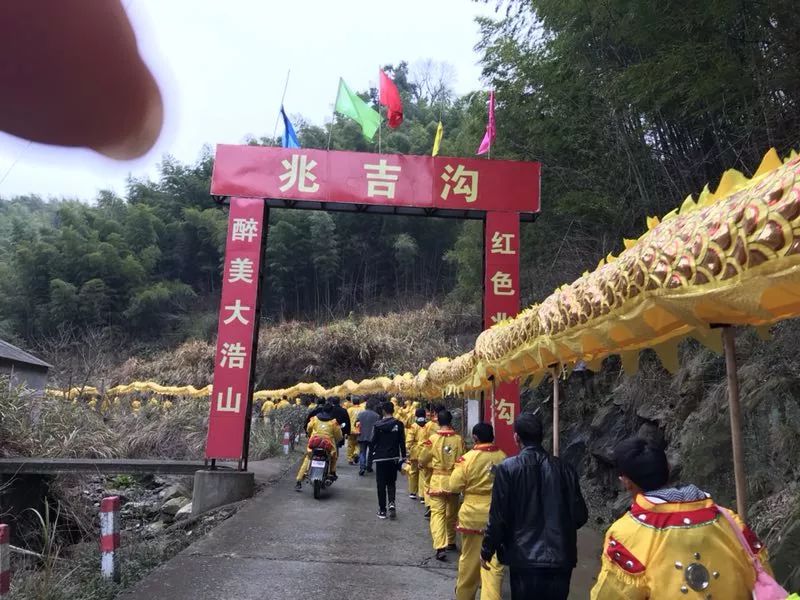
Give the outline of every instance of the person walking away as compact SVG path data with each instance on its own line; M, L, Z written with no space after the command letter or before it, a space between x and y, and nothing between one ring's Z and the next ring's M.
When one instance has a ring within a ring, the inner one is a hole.
M546 452L542 447L543 430L542 423L537 415L524 412L514 422L514 438L520 449L519 455L508 459L496 466L489 517L481 550L481 564L484 569L490 569L490 561L496 555L500 563L509 566L512 600L524 600L538 598L545 600L567 600L572 572L577 562L577 530L585 524L588 518L587 508L581 493L577 474L569 465Z
M387 493L388 495L388 516L392 519L396 519L396 479L402 463L406 458L405 429L402 422L393 417L395 407L390 401L382 405L383 418L376 422L373 428L373 434L370 446L372 452L375 469L379 508L378 517L384 520L387 516Z
M358 436L360 432L360 424L356 421L357 415L362 411L361 400L357 396L351 399L352 406L347 409L350 422L350 431L347 437L347 456L348 464L353 465L358 464L359 447L358 442Z
M439 428L438 417L438 413L446 408L442 405L432 405L428 413L429 419L424 427L419 441L420 453L424 445ZM421 464L419 465L420 473L420 489L421 487L420 501L425 504L426 508L425 517L429 519L431 514L428 494L428 490L432 472L430 467Z
M337 397L333 397L328 400L330 407L330 412L338 422L342 431L343 437L342 441L339 443L339 447L343 447L344 441L350 433L350 417L346 409L343 408L340 404L340 399Z
M408 455L408 459L404 467L407 476L408 484L408 495L411 500L416 500L418 496L420 474L418 465L419 449L418 441L420 432L426 421L426 413L424 409L416 409L416 420L410 422L406 429L406 447Z
M338 445L343 439L342 431L337 421L329 411L325 408L310 420L307 429L308 440L307 451L296 478L295 490L299 492L302 488L302 480L306 477L313 449L321 447L325 449L330 459L330 476L333 481L337 479L336 469L338 454Z
M420 464L432 469L428 489L428 494L430 505L430 528L433 546L436 551L436 559L442 561L447 560L447 550L456 550L455 529L457 517L459 495L451 491L449 485L455 463L464 453L463 439L452 428L452 415L448 410L442 410L438 415L439 430L424 443L420 452Z
M488 423L477 423L472 430L474 444L473 448L456 461L450 480L450 489L455 493L463 493L464 500L459 511L456 529L461 535L461 552L458 564L458 575L456 585L456 600L474 600L479 584L481 589L480 600L501 600L502 590L503 568L495 557L490 561L488 570L481 568L480 555L484 531L488 519L495 466L505 460L506 454L495 445L493 427Z
M321 397L316 398L316 403L312 405L306 416L303 427L306 431L312 418L324 410L326 406L326 399Z
M738 515L729 509L718 506L710 496L694 485L669 487L669 469L665 451L637 437L623 441L615 448L614 457L620 480L634 498L629 511L612 525L606 533L600 573L591 594L591 600L615 600L622 597L628 600L661 600L685 597L733 600L749 600L754 597L753 590L756 576L752 556L758 559L766 572L771 573L766 549Z
M360 449L359 456L359 475L363 476L365 472L372 472L372 458L369 453L369 447L372 437L374 424L381 418L372 408L374 405L368 401L366 408L359 413L356 418L360 431L358 439Z

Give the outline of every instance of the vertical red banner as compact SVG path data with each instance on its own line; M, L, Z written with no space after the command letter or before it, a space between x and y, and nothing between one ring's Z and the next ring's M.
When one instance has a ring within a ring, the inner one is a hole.
M261 199L233 197L230 201L230 209L218 326L218 334L206 451L206 459L227 459L240 461L245 458L247 423L250 412L252 389L252 370L259 313L258 307L262 242L265 238L265 202Z
M486 215L484 248L485 252L484 271L484 328L488 328L496 323L514 316L519 312L520 300L519 254L520 250L520 219L518 214L488 211ZM496 384L493 404L490 393L487 398L485 419L494 424L497 445L509 455L518 453L513 437L513 422L520 409L520 398L518 381Z

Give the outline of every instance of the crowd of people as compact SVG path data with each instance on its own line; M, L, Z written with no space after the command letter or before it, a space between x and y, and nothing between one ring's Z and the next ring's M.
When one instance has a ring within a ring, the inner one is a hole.
M425 504L432 546L437 560L446 561L458 554L455 600L474 600L480 588L480 600L501 600L505 566L509 568L511 599L567 600L577 557L577 531L588 521L588 512L574 468L543 449L543 424L537 415L523 411L514 422L514 438L520 452L511 458L495 445L493 427L486 422L474 425L468 444L453 427L453 414L442 405L419 406L419 402L354 398L341 407L338 399L322 400L309 411L306 425L310 450L321 445L330 451L334 479L339 448L346 444L347 463L359 466L359 476L375 472L378 500L378 519L397 518L397 474L406 474L409 498ZM665 449L635 437L619 444L614 453L619 480L632 497L631 508L607 530L597 580L591 592L591 600L662 600L686 597L708 600L785 599L788 595L772 578L766 549L738 515L714 502L711 496L694 485L672 485ZM296 489L300 491L308 464L307 457L297 475Z

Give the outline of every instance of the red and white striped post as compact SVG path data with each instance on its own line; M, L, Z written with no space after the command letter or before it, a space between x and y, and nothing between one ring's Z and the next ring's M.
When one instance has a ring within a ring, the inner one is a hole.
M11 578L10 563L10 529L8 525L4 524L0 524L0 597L4 597L8 595L10 591L10 582Z
M119 496L110 496L102 499L100 516L101 530L100 548L101 552L101 573L104 578L119 581L120 576L119 569L119 559L117 551L120 545L120 510L121 502Z
M283 440L282 445L283 443L283 451L285 455L289 454L290 445L291 441L291 434L290 429L288 425L284 425Z

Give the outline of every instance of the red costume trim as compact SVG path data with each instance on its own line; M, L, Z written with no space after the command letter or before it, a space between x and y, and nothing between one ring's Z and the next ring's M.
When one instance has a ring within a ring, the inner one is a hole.
M446 429L443 428L436 432L439 435L443 437L447 437L452 436L457 434L454 430L448 428Z
M478 444L472 449L479 451L494 452L500 449L496 446L492 444Z
M460 525L460 524L456 524L456 531L457 531L463 534L467 534L482 535L484 534L484 530L478 530L465 528Z
M631 506L630 514L642 524L657 529L694 527L700 525L705 525L713 522L719 517L719 511L715 505L691 510L667 512L658 512L644 508L636 503ZM680 503L667 503L675 505ZM666 505L656 505L661 507Z
M639 574L645 572L645 566L629 551L617 540L611 537L606 550L607 555L610 560L626 572L632 574Z
M456 464L462 463L465 462L463 455L462 457L460 457L456 460Z
M757 555L764 549L763 545L755 534L750 528L751 527L745 525L743 528L743 534L750 547L752 553Z
M457 495L457 493L445 490L428 490L428 495L432 497L439 497Z
M423 442L424 447L425 446L432 446L432 442L429 440L427 440Z

